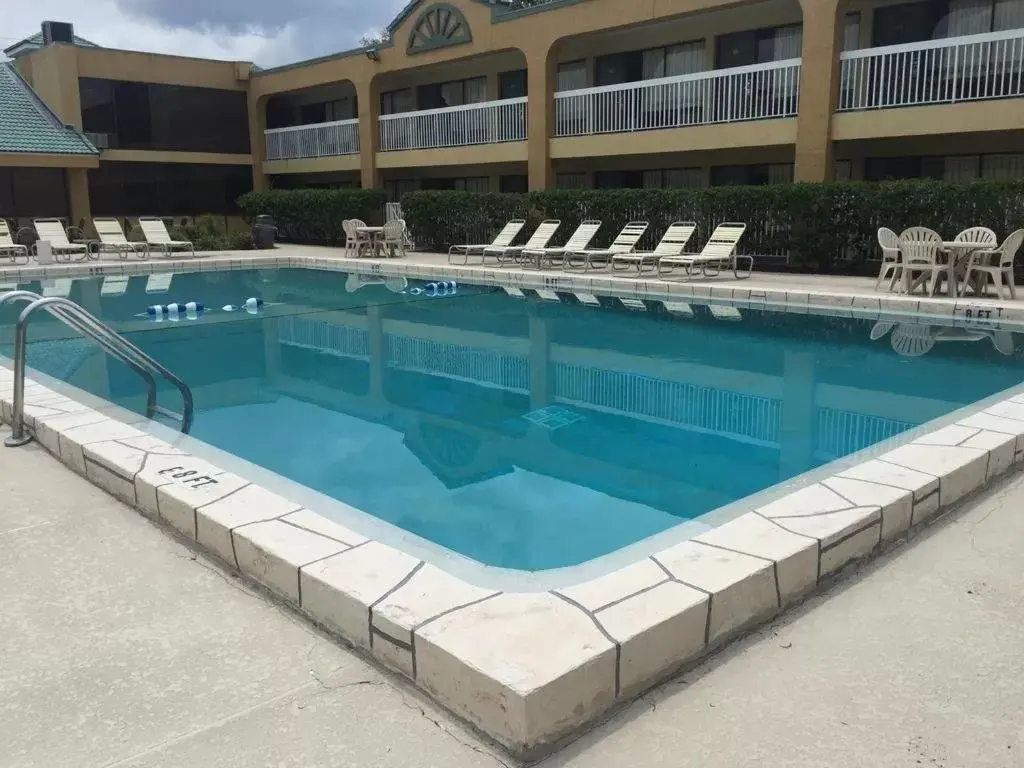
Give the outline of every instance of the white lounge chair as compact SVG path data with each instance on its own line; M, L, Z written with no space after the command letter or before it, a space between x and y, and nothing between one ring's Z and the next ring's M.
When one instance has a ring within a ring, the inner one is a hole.
M489 256L495 257L500 265L515 260L523 251L545 248L548 244L561 224L561 220L544 220L525 244L521 246L486 246L481 254L482 262Z
M463 264L468 264L469 255L478 255L483 258L484 249L491 247L509 247L525 225L526 220L510 220L489 244L472 244L452 245L449 250L448 261L452 264L452 256L458 254L464 255Z
M81 243L73 243L69 241L67 233L60 219L35 219L33 223L38 239L50 243L55 260L60 256L66 256L68 260L74 255L84 258L88 258L88 245Z
M545 261L553 266L555 258L563 258L566 253L585 250L599 230L602 224L601 220L586 220L580 224L564 246L537 248L524 248L519 259L524 263L532 260L538 269L542 268Z
M151 251L156 250L161 252L166 256L170 256L174 250L188 250L194 258L196 255L192 241L177 241L172 239L162 219L157 217L139 217L138 221L146 242L149 246Z
M130 253L145 258L149 256L149 245L144 242L131 242L126 238L120 223L116 218L94 218L93 224L100 242L99 247L99 252L110 252L115 253L126 259Z
M984 292L990 278L995 286L997 294L1001 299L1004 282L1012 299L1016 297L1014 278L1014 262L1016 254L1024 241L1024 228L1014 232L1008 236L1000 247L987 250L976 251L971 254L967 267L961 294L970 283L972 276L982 276L984 281L980 285L979 291Z
M603 259L608 265L615 256L632 252L640 239L649 227L649 223L642 221L628 222L609 247L604 249L585 249L580 251L565 253L565 266L570 269L578 267L585 269L595 269L594 260ZM579 266L574 263L577 259L581 259Z
M662 258L681 255L696 229L696 222L675 222L669 226L655 250L650 252L635 252L616 254L612 256L612 270L628 270L635 267L638 273L645 272L644 267L650 264L650 271L656 271L658 264Z
M8 223L5 219L0 218L0 258L6 258L13 264L19 264L19 259L23 259L23 263L27 264L29 260L29 254L28 247L14 242Z
M695 267L705 276L716 276L721 269L731 268L736 278L748 278L752 272L753 264L752 256L736 255L736 248L746 228L746 224L738 222L726 222L717 226L707 243L699 254L684 254L660 258L658 265L658 274L668 274L678 267L684 268L688 277L692 277ZM739 273L738 263L741 258L748 263L748 268L744 274ZM714 275L708 275L709 268L716 270Z

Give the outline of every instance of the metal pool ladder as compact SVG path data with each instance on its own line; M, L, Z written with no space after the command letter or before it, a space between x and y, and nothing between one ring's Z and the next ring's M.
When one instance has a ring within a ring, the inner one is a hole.
M12 415L12 433L3 443L9 447L21 446L31 441L32 437L26 433L24 421L24 390L26 362L26 337L27 323L36 310L44 309L69 327L92 340L108 354L123 362L143 378L147 386L146 416L151 419L158 414L180 422L180 431L185 434L189 433L193 419L193 398L190 388L177 376L75 302L59 297L43 297L31 291L17 290L0 295L0 305L14 301L25 302L29 304L20 314L16 325L14 359L14 393ZM183 408L180 414L164 408L157 403L156 376L161 377L175 386L181 394Z

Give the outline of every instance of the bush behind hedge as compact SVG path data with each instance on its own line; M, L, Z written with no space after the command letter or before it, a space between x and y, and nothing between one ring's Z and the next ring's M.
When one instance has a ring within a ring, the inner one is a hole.
M748 225L740 250L754 255L787 257L790 268L818 272L866 272L873 268L867 262L878 259L877 230L882 225L899 232L912 225L927 226L950 238L965 228L978 225L993 228L1001 238L1024 225L1024 182L994 182L952 183L916 180L878 183L867 182L721 187L695 189L549 190L517 195L443 191L419 191L408 194L402 201L404 214L419 247L442 251L453 243L489 242L509 219L524 218L529 222L520 240L543 218L557 218L563 222L553 244L562 244L583 219L599 219L604 223L593 244L606 246L629 220L645 220L651 225L639 248L652 249L669 224L677 220L697 222L698 227L690 246L699 249L719 222L740 220ZM770 259L762 259L759 266L771 265Z
M341 223L346 219L359 219L369 222L379 220L387 196L383 190L341 189L269 189L249 192L238 199L238 205L246 219L251 220L258 215L269 215L273 217L281 239L302 243L336 245L345 242Z

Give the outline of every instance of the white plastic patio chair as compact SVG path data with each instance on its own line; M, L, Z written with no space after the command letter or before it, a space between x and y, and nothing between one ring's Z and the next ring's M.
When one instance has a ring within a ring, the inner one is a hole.
M974 251L968 261L961 294L971 282L972 277L983 276L984 281L978 289L984 294L990 278L996 289L997 294L1001 299L1004 282L1012 299L1016 298L1014 279L1014 262L1016 254L1024 241L1024 228L1011 233L998 248Z
M649 223L644 221L633 221L626 224L610 246L604 249L586 249L565 254L565 267L571 269L579 268L588 269L596 269L595 260L601 259L605 262L603 266L610 264L614 256L632 252L643 235L649 227ZM574 263L577 259L581 259L579 264Z
M628 270L635 267L638 273L644 272L645 265L650 265L650 271L656 271L658 264L663 257L669 257L681 255L696 229L696 222L675 222L669 226L653 252L636 252L612 255L612 270Z
M562 246L538 248L524 248L520 256L520 261L524 263L533 260L538 268L543 268L545 262L553 266L555 258L563 258L567 252L580 251L586 249L603 224L600 220L585 220L578 227L566 243Z
M689 279L696 267L705 277L717 276L722 269L730 266L736 279L749 278L753 267L753 257L746 255L738 255L735 250L746 229L746 224L741 222L726 222L718 225L700 253L662 257L658 263L658 271L660 275L671 273L678 267L684 268ZM737 263L742 259L748 263L747 271L741 274ZM716 270L714 275L707 274L708 267Z
M943 242L940 235L927 227L912 227L903 231L899 237L899 245L902 256L904 289L907 294L911 293L917 285L922 285L927 278L928 283L927 292L932 295L943 274L948 274L949 265L938 260L938 254L942 247Z
M561 224L561 220L544 220L538 227L524 245L518 246L486 246L481 253L482 264L489 255L495 257L499 264L504 264L515 260L525 250L534 250L546 247Z
M164 256L170 256L174 251L183 250L190 251L192 257L197 256L192 241L180 241L172 239L163 220L157 217L139 217L138 222L146 242L149 246L151 251L155 250L163 253Z
M19 264L19 259L23 259L23 263L27 264L29 260L29 252L27 246L14 242L8 223L5 219L0 218L0 257L7 258L11 264Z
M371 233L362 230L368 226L363 220L353 219L349 221L355 240L355 254L358 258L363 255L363 251L366 250L372 255L374 251L374 239Z
M510 220L489 244L468 244L452 245L449 250L448 260L451 264L453 255L460 254L464 256L463 264L468 264L469 255L482 255L485 249L489 247L496 248L510 246L527 222L521 219L519 220Z
M144 242L131 242L126 237L119 221L113 218L94 218L93 224L100 242L98 247L100 252L109 252L116 253L126 260L129 254L139 255L143 258L149 257L149 245Z
M60 256L65 256L69 259L74 255L84 258L88 256L88 248L86 244L70 242L63 224L60 219L34 219L33 225L39 240L44 241L49 241L55 260ZM78 228L68 227L74 231Z
M387 221L384 225L382 235L384 253L385 257L401 255L402 257L406 256L406 222L402 219L394 219Z
M350 256L357 250L357 236L351 220L345 219L342 223L342 227L345 238L345 243L344 250L345 256Z
M876 281L875 290L877 291L882 281L888 278L889 282L888 290L891 291L902 274L902 266L900 262L900 256L899 239L896 233L890 229L882 227L877 230L877 237L882 253L882 261L878 277Z

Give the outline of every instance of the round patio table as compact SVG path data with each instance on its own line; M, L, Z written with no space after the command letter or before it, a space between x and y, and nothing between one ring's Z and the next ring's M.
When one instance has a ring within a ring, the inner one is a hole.
M357 227L357 233L368 235L370 240L372 252L373 255L380 255L384 227L367 226Z

